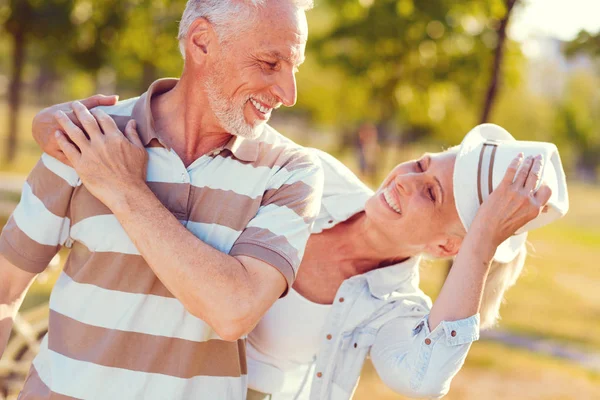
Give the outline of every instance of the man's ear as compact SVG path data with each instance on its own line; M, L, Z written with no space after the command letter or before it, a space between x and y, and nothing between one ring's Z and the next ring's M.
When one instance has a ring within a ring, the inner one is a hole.
M214 45L219 42L216 39L216 34L211 23L205 18L198 18L191 24L185 39L186 47L186 58L191 57L196 64L201 64L206 62L206 56L210 54L214 49Z
M455 256L458 252L462 243L462 237L455 235L449 235L433 244L427 249L429 253L435 257L440 258L444 258L451 257Z

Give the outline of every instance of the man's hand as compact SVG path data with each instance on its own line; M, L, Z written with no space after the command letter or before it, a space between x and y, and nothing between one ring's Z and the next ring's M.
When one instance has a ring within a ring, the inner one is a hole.
M61 128L54 116L59 111L63 111L72 122L78 126L82 127L76 116L72 111L72 106L73 102L67 102L46 108L39 112L34 118L32 124L32 129L33 137L44 152L66 164L71 164L59 147L54 133ZM95 95L80 101L82 105L89 109L99 106L110 106L115 104L118 100L118 96Z
M69 118L65 112L60 110L55 113L56 123L67 135L58 130L54 133L59 147L75 170L88 190L109 208L121 200L121 196L130 188L145 184L145 179L148 157L144 146L138 136L134 119L129 121L125 130L125 135L120 131L111 117L101 110L89 110L81 103L76 101L72 103L72 110L84 129L82 130Z

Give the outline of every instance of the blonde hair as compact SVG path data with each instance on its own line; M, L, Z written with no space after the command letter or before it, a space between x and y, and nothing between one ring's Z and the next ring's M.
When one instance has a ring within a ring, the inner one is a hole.
M503 302L505 292L515 284L523 269L527 255L527 249L524 244L514 259L507 263L502 263L495 261L492 262L485 284L480 309L480 328L483 330L494 327L498 322L500 318L499 310Z

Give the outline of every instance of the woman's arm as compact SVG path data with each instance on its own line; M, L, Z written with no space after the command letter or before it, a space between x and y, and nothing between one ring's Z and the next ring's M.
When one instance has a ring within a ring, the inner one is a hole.
M32 134L34 139L44 152L49 155L70 166L70 163L58 145L58 142L54 134L60 127L54 116L59 111L63 111L77 126L82 127L80 123L72 110L72 106L73 102L65 102L65 103L54 105L46 108L39 112L34 118L32 122ZM113 106L118 100L118 96L95 95L79 101L87 108L90 109L100 106Z
M444 396L449 390L452 379L461 368L466 358L472 342L479 338L479 319L478 314L462 320L450 322L442 322L432 333L427 327L427 317L415 316L397 318L389 322L380 328L370 352L372 362L379 376L388 387L398 393L413 398L439 398Z
M483 289L490 265L497 247L527 223L539 215L551 196L550 188L542 184L539 190L533 192L538 183L543 160L539 157L527 158L518 173L517 172L522 160L521 156L514 160L509 167L501 183L479 209L475 219L463 241L449 273L429 315L429 327L432 331L443 321L453 321L469 317L479 312Z

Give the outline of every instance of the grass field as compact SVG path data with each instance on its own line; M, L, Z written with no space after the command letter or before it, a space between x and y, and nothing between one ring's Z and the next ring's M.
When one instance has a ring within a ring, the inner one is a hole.
M532 233L529 238L533 249L518 284L508 292L502 311L501 328L521 334L554 339L593 352L600 353L600 187L571 183L569 187L571 206L569 214L561 221ZM600 376L568 362L534 354L495 343L482 341L474 344L466 364L455 380L447 398L453 400L533 399L538 400L581 399L600 399ZM27 173L39 157L39 151L30 137L29 128L34 109L27 107L22 118L22 143L16 163L10 167L3 166L1 171L13 173ZM393 393L380 382L371 365L367 363L356 396L357 400L384 399L403 399ZM24 304L25 309L46 301L56 276L52 273L34 284ZM423 268L422 287L434 298L443 280L443 271L432 264ZM402 160L419 153L418 148L403 151L391 150L386 154L386 160ZM0 110L0 121L6 121L6 111L3 106ZM0 126L0 140L4 140L4 126Z

